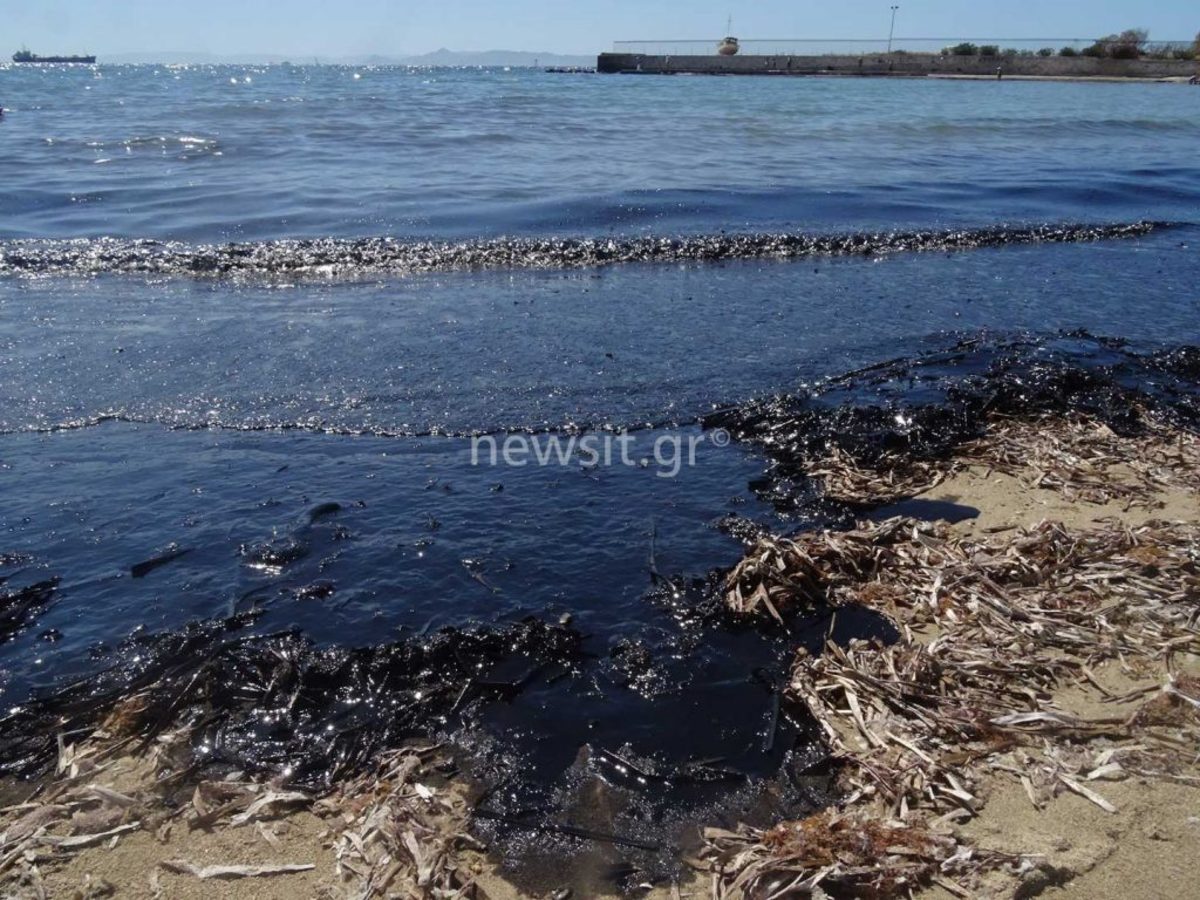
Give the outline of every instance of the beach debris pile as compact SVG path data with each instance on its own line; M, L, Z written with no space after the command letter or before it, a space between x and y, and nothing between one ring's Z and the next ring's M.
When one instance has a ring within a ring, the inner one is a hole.
M33 624L38 614L53 602L60 579L52 578L18 588L7 588L6 578L0 578L0 643L7 642Z
M712 855L735 854L720 867L735 875L714 881L712 893L715 898L750 896L758 897L823 896L872 897L907 896L916 885L937 884L956 894L963 889L951 879L954 873L984 862L996 866L1019 864L1021 858L1001 852L984 852L965 857L952 836L902 821L885 821L858 808L845 811L825 810L798 822L782 824L763 832L733 831L710 828L704 832Z
M1195 480L1195 444L1178 437L1200 429L1200 350L1193 347L1139 354L1118 341L1073 332L1052 338L970 338L947 350L869 367L797 394L769 398L711 414L704 425L722 429L766 454L770 468L759 490L780 509L853 520L856 513L929 490L960 469L973 463L1008 472L1027 471L1031 484L1056 486L1082 499L1140 499L1164 484Z
M336 822L336 870L340 880L356 885L356 896L391 896L402 882L412 896L472 897L477 865L466 859L462 851L487 849L467 832L470 809L463 793L441 784L435 769L439 764L438 747L411 747L383 754L374 765L318 802L314 810Z
M362 771L379 752L396 748L456 713L467 714L476 702L516 694L538 679L572 668L581 653L581 635L571 627L530 618L505 625L470 629L453 628L366 648L320 648L296 632L245 636L238 633L251 625L255 616L248 613L228 620L194 623L178 631L131 639L119 654L120 662L106 671L16 708L0 721L0 772L28 777L40 774L58 754L60 733L84 736L101 726L105 711L117 710L144 747L165 730L186 728L198 760L208 765L226 765L269 777L284 775L289 783L322 790L346 775Z
M852 455L833 446L824 458L808 457L803 464L809 477L819 480L823 500L858 507L894 502L934 489L952 475L973 466L1016 476L1029 487L1056 490L1069 499L1100 504L1119 500L1129 506L1146 505L1164 488L1194 489L1200 482L1200 445L1146 413L1136 434L1119 434L1103 421L1080 414L1038 416L1032 419L992 415L982 424L984 435L960 445L952 456L932 460L885 452L869 462L859 463Z
M140 798L112 787L99 778L110 744L98 740L86 748L64 741L58 754L56 776L46 787L34 791L28 799L0 810L0 880L7 896L45 896L41 868L50 858L59 859L89 847L107 844L111 846L123 835L141 829L144 823L135 813L140 804Z
M313 871L316 861L287 857L291 845L267 824L301 810L323 817L336 883L349 896L375 896L402 889L415 897L449 897L467 888L474 876L458 854L479 844L467 835L468 809L450 754L420 743L454 714L470 716L473 706L499 696L513 696L542 675L552 676L576 664L581 636L567 626L530 619L488 628L442 630L371 649L318 649L294 633L244 636L253 615L219 622L195 623L183 631L133 640L121 655L135 660L27 705L7 716L0 741L9 774L40 775L27 798L0 811L0 883L17 894L44 895L42 875L81 851L113 849L127 836L146 831L163 843L170 829L251 829L278 852L279 862L213 864L210 859L162 858L151 876L153 894L165 897L159 878L167 873L209 880L272 877Z
M1118 501L1128 508L1153 506L1163 491L1200 491L1200 443L1193 434L1164 424L1152 413L1142 412L1142 427L1134 434L1119 434L1103 422L1083 415L1041 416L1032 420L995 417L989 420L985 437L961 446L954 460L957 467L976 466L1018 477L1029 488L1053 490L1073 502L1103 504Z
M52 275L143 274L215 277L353 277L483 269L563 269L634 263L708 262L737 259L778 259L851 255L877 256L914 252L947 252L1029 244L1085 242L1140 237L1169 224L1143 221L1113 224L1053 224L948 230L925 230L835 234L775 233L720 234L683 237L514 238L458 243L416 242L387 237L346 239L328 238L200 245L169 241L102 238L9 240L0 242L0 275Z
M197 775L190 746L190 729L178 728L159 734L147 749L131 754L131 735L121 731L130 721L114 714L83 742L61 744L54 778L41 782L27 800L0 810L0 881L9 896L48 896L47 877L74 855L88 851L111 851L136 832L153 834L158 851L139 861L151 897L170 896L162 877L168 873L217 883L291 875L320 869L330 896L385 896L400 891L415 897L468 896L478 864L463 858L463 849L483 849L464 831L468 805L445 773L454 773L437 746L412 746L381 754L373 764L322 797L233 771L214 778ZM267 860L250 864L187 858L188 840L172 840L172 834L246 830L242 843L264 843ZM321 819L317 839L324 850L319 859L303 858L288 839L287 819L302 810ZM118 889L106 880L88 876L82 896L110 896Z
M219 780L188 780L194 771L186 727L163 733L135 756L129 755L134 737L123 730L131 721L122 709L109 713L101 727L77 744L61 738L54 777L40 782L25 801L0 810L0 879L11 896L47 896L43 870L92 848L114 849L122 839L136 832L148 832L164 843L172 828L209 829L218 824L232 828L252 826L268 840L274 835L263 824L312 801L308 794L234 776ZM183 859L163 859L151 870L149 887L154 896L164 896L158 880L160 871L191 875L202 880L265 877L313 870L311 862L256 865L196 864ZM84 896L110 896L116 889L103 879L90 879Z
M979 815L996 785L1010 779L1037 809L1068 791L1110 814L1118 810L1103 790L1104 781L1137 777L1200 786L1200 672L1200 522L1151 521L1134 526L1110 515L1080 529L1049 520L1024 528L1008 524L974 538L945 524L898 516L865 523L857 515L920 494L965 469L1016 476L1028 490L1050 490L1072 503L1113 504L1152 516L1169 494L1200 494L1200 351L1192 347L1138 354L1121 342L1074 333L1051 339L972 339L947 352L873 366L809 391L719 412L707 422L757 446L772 461L767 494L780 505L844 528L817 528L789 536L759 534L716 591L732 615L777 624L822 610L869 610L894 624L896 641L858 640L798 650L787 692L814 717L840 768L841 799L834 808L768 829L708 829L701 865L711 873L714 897L905 896L932 883L957 896L973 896L989 872L1036 883L1047 860L978 846L959 827ZM1069 687L1112 707L1111 715L1077 714L1059 700ZM1135 688L1114 691L1097 675L1114 667Z
M956 836L953 826L976 815L985 802L983 776L1016 778L1035 807L1062 791L1075 792L1103 809L1114 810L1098 783L1106 777L1144 776L1200 784L1195 748L1200 740L1200 680L1176 668L1176 657L1200 653L1200 523L1155 522L1134 528L1113 520L1082 531L1051 522L977 540L957 536L945 525L898 518L844 532L819 531L789 539L765 538L726 579L728 605L745 614L774 616L821 603L837 608L866 607L893 620L901 637L894 644L853 640L845 648L830 643L819 656L800 650L788 692L814 715L842 767L840 783L846 794L837 811L770 830L708 831L708 863L719 876L720 896L782 896L789 890L843 889L859 895L901 896L916 885L935 882L964 897L980 871L1001 866L1015 873L1036 869L1038 860L982 851ZM1162 673L1157 686L1144 690L1135 714L1082 719L1054 705L1051 689L1062 684L1092 685L1107 701L1118 701L1097 682L1093 669L1107 661L1143 676ZM841 851L833 824L842 814L861 842L858 856Z

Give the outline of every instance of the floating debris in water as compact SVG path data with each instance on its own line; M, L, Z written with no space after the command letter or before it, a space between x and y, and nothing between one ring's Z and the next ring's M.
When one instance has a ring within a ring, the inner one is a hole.
M174 547L158 556L131 566L130 572L133 578L142 578L159 568L190 553L192 548L183 548Z
M944 252L1040 243L1069 243L1139 237L1171 224L1142 221L1116 224L1066 224L840 234L766 233L705 235L688 237L564 238L514 238L462 243L411 242L389 237L343 239L331 238L203 245L168 241L103 238L10 240L0 242L0 275L94 275L112 273L221 277L352 277L479 269L547 269L586 267L630 263L702 262L739 259L785 259L816 256L853 255L877 256L913 252Z
M321 518L336 514L342 509L341 503L333 502L328 502L315 505L308 513L308 520L311 524Z
M194 624L177 632L131 639L121 651L122 662L116 667L29 703L0 721L0 772L25 776L37 774L55 757L57 732L89 733L117 709L123 724L115 730L148 740L164 728L190 727L197 755L207 763L227 763L246 771L271 773L297 785L328 786L340 773L357 771L378 752L442 725L450 714L463 711L481 697L516 693L557 667L569 667L582 653L578 631L530 619L508 625L470 630L447 628L427 636L363 649L319 648L296 632L236 637L255 617L245 615L224 621ZM516 661L529 668L525 678L496 681L491 674Z
M10 640L33 623L40 612L51 603L60 582L58 578L53 578L18 589L6 591L0 587L0 643Z
M309 601L326 599L331 596L336 592L336 585L328 581L319 581L296 588L292 592L293 597L298 600Z
M249 567L277 573L290 564L306 557L310 551L308 544L301 540L290 536L265 543L241 548L241 553Z

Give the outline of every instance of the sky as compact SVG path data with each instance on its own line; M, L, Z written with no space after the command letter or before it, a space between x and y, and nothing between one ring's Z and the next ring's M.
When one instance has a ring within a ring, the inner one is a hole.
M374 54L400 56L446 48L471 51L497 49L586 54L608 49L615 40L711 39L725 34L727 16L733 16L732 32L743 39L826 38L886 38L892 2L869 0L717 0L491 0L153 0L0 0L0 53L4 56L23 45L41 53L152 53L156 51L334 57ZM1132 27L1147 28L1157 40L1189 39L1200 30L1200 5L1191 0L937 0L910 0L898 3L896 37L1041 38L1093 38Z

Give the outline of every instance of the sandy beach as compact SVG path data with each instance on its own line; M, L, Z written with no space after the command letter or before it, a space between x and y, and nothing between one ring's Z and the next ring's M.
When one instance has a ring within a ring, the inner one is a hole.
M990 778L986 786L987 800L978 818L963 826L963 835L983 846L1044 856L1049 870L1020 885L999 877L988 886L993 897L1032 896L1109 899L1178 896L1179 886L1200 879L1200 781L1193 785L1136 777L1118 781L1106 780L1096 787L1118 810L1110 814L1076 793L1064 792L1040 810L1033 807L1021 786L1009 778ZM964 533L976 535L1011 526L1030 526L1048 518L1080 529L1113 518L1133 527L1155 519L1200 522L1200 495L1163 490L1146 505L1131 507L1117 500L1104 504L1075 503L1056 491L1032 489L1018 478L975 468L953 476L926 496L977 507L981 516L955 527ZM1065 685L1053 691L1052 702L1066 713L1081 718L1128 716L1136 712L1137 702L1108 702L1091 686ZM1113 662L1095 669L1099 685L1117 697L1160 686L1166 667L1153 668L1135 679ZM1189 656L1176 662L1181 672L1200 673L1200 658ZM944 889L934 888L922 894L930 898L954 896Z

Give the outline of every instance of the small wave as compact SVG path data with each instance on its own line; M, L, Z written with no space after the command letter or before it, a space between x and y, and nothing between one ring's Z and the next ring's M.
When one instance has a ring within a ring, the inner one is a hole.
M82 141L82 147L97 153L121 153L125 155L147 154L155 156L169 155L184 161L205 156L219 156L222 152L219 142L214 138L191 135L165 135L161 136L137 136L124 139ZM43 140L49 145L71 149L73 142L48 137Z
M110 238L12 240L0 242L0 275L60 275L141 274L219 277L350 277L486 269L546 269L592 267L628 263L710 262L741 259L787 259L815 256L863 255L871 256L934 251L947 252L1030 244L1086 242L1142 236L1171 224L1141 221L1115 224L1049 224L942 230L923 230L829 234L781 233L720 234L679 237L584 238L514 238L456 243L408 242L390 238L280 240L216 245Z
M192 416L187 410L167 409L143 414L124 411L112 411L91 415L17 424L0 421L0 436L27 434L51 434L89 429L113 423L140 426L158 426L175 431L224 431L246 433L281 433L298 432L337 437L469 439L488 436L501 437L512 434L535 435L557 434L580 435L591 432L615 434L682 428L697 424L701 417L689 414L666 415L651 419L626 420L603 418L532 423L518 419L490 423L483 427L463 428L429 425L420 427L407 425L389 426L375 423L351 424L330 421L316 415L299 418L275 418L225 419L218 416Z
M1064 137L1111 134L1115 132L1156 134L1155 133L1183 133L1197 130L1196 122L1187 120L1157 119L1147 117L1133 118L1059 118L1030 120L1017 118L983 118L975 121L959 122L946 121L906 123L893 129L900 134L920 137L931 136L935 137L984 135L1002 139L1023 136L1053 136ZM850 129L845 129L845 136L849 136Z

